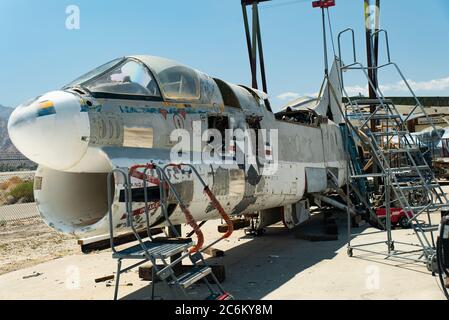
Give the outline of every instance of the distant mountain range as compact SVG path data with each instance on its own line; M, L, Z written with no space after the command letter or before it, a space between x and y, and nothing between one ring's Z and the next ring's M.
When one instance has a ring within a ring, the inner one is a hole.
M17 150L12 143L9 137L7 129L7 125L9 117L14 109L12 108L5 107L1 105L0 106L0 156L5 153L15 153L19 152Z
M12 143L9 137L7 127L8 120L10 116L14 109L6 107L0 105L0 172L10 171L31 170L36 170L36 164L29 160L20 153L15 147Z

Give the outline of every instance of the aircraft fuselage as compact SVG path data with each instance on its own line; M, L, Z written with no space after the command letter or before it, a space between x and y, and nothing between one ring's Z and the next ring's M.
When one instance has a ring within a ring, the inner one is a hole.
M326 172L331 171L338 180L339 187L345 183L346 167L344 148L339 126L323 116L306 112L304 120L287 116L279 117L271 112L267 97L259 91L211 78L205 74L164 59L145 56L137 56L123 59L89 80L68 85L61 90L48 93L16 109L10 119L8 129L13 142L22 153L39 164L35 180L35 197L39 211L46 222L57 230L83 237L102 235L108 233L107 176L113 168L128 168L137 164L155 163L160 165L185 162L192 163L230 216L256 212L273 212L276 208L291 209L310 193L326 193L330 188ZM203 187L192 172L172 167L167 169L168 175L197 221L221 218L203 193ZM125 205L121 180L116 176L112 207L113 223L117 230L125 230ZM149 195L154 206L150 213L150 225L155 228L167 224L157 204L159 197L157 186L149 185ZM133 210L143 207L142 180L133 179ZM185 218L179 207L173 206L169 216L173 224L185 223ZM136 223L145 225L144 214L134 216ZM211 139L208 133L210 129L223 136ZM224 142L211 153L212 142ZM154 66L158 63L169 67ZM142 76L143 69L148 75Z

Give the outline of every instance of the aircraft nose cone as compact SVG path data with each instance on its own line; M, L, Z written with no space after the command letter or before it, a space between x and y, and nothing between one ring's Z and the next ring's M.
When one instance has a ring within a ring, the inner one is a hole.
M86 137L89 137L89 121L87 113L82 111L80 98L70 93L62 91L55 91L46 94L40 97L32 103L17 107L11 115L8 124L8 130L11 140L19 151L31 160L37 163L56 170L65 170L71 168L79 162L86 152L88 147L88 143Z

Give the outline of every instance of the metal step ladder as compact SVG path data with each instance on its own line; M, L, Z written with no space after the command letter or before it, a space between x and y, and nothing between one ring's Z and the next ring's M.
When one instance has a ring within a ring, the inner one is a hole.
M114 300L118 299L118 290L120 283L120 275L146 262L151 262L152 266L151 299L155 298L155 279L159 278L171 289L177 288L184 299L190 299L187 289L201 280L208 288L209 294L205 299L212 300L229 300L234 298L224 290L204 258L203 252L232 233L232 223L220 204L195 168L189 164L169 165L162 167L152 164L138 165L128 168L117 168L111 171L108 176L108 190L109 216L111 247L113 252L112 258L117 259L117 270ZM205 192L213 205L217 209L228 224L228 233L203 248L204 238L200 228L193 219L187 206L166 174L166 168L171 167L176 167L180 169L185 166L189 167L194 176L203 184ZM126 210L126 224L134 234L139 244L120 250L114 246L114 230L112 210L113 196L113 180L116 186L121 185L124 191ZM149 222L150 218L149 213L148 188L149 183L159 185L160 199L158 207L161 207L161 216L168 224L175 238L156 238L151 235ZM177 230L170 220L169 211L174 211L173 198L184 214L187 222L192 228L198 239L196 244L189 238L181 238ZM144 193L144 208L134 209L136 203L132 199L131 177L142 180ZM139 232L136 219L142 212L145 216L145 225L147 236L144 240ZM187 258L193 265L185 272L179 275L176 270ZM122 260L138 260L138 262L122 270ZM169 202L169 192L173 196ZM178 297L174 293L174 298Z
M432 224L430 213L442 209L449 207L447 196L436 179L432 170L407 127L407 120L414 114L418 112L424 116L436 132L436 128L397 65L391 62L387 32L383 30L376 31L372 37L385 33L388 62L380 66L368 68L357 61L356 55L354 33L353 29L347 29L338 34L338 42L339 58L341 62L341 37L346 33L352 33L353 61L347 65L339 65L339 73L343 96L346 101L342 106L342 110L347 126L360 140L369 152L378 170L378 174L368 173L351 172L349 179L353 182L369 177L382 180L384 187L381 196L387 213L385 227L388 235L386 243L388 247L387 255L403 258L407 255L395 249L391 231L392 227L390 221L392 207L402 208L408 218L408 222L417 236L421 253L418 259L410 260L426 262L430 270L435 270L435 240L432 232L436 230L438 226ZM371 82L368 72L380 70L391 66L397 72L414 98L416 104L407 116L403 116L392 101L386 98L380 89ZM344 83L344 75L350 71L357 71L362 73L376 95L375 99L349 96ZM363 246L353 246L348 240L348 254L352 256L352 250ZM382 123L382 131L373 130L372 122L375 127ZM427 223L421 220L423 213L427 216ZM352 153L351 147L348 152ZM356 157L351 154L351 158Z

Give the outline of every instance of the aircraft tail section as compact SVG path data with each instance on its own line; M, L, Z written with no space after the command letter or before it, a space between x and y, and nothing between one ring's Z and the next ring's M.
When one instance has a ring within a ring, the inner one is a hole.
M319 101L314 109L318 114L325 115L335 123L340 123L344 122L343 116L341 110L342 96L340 76L338 68L341 61L335 56L334 62L330 71L328 79L325 79L319 95Z

